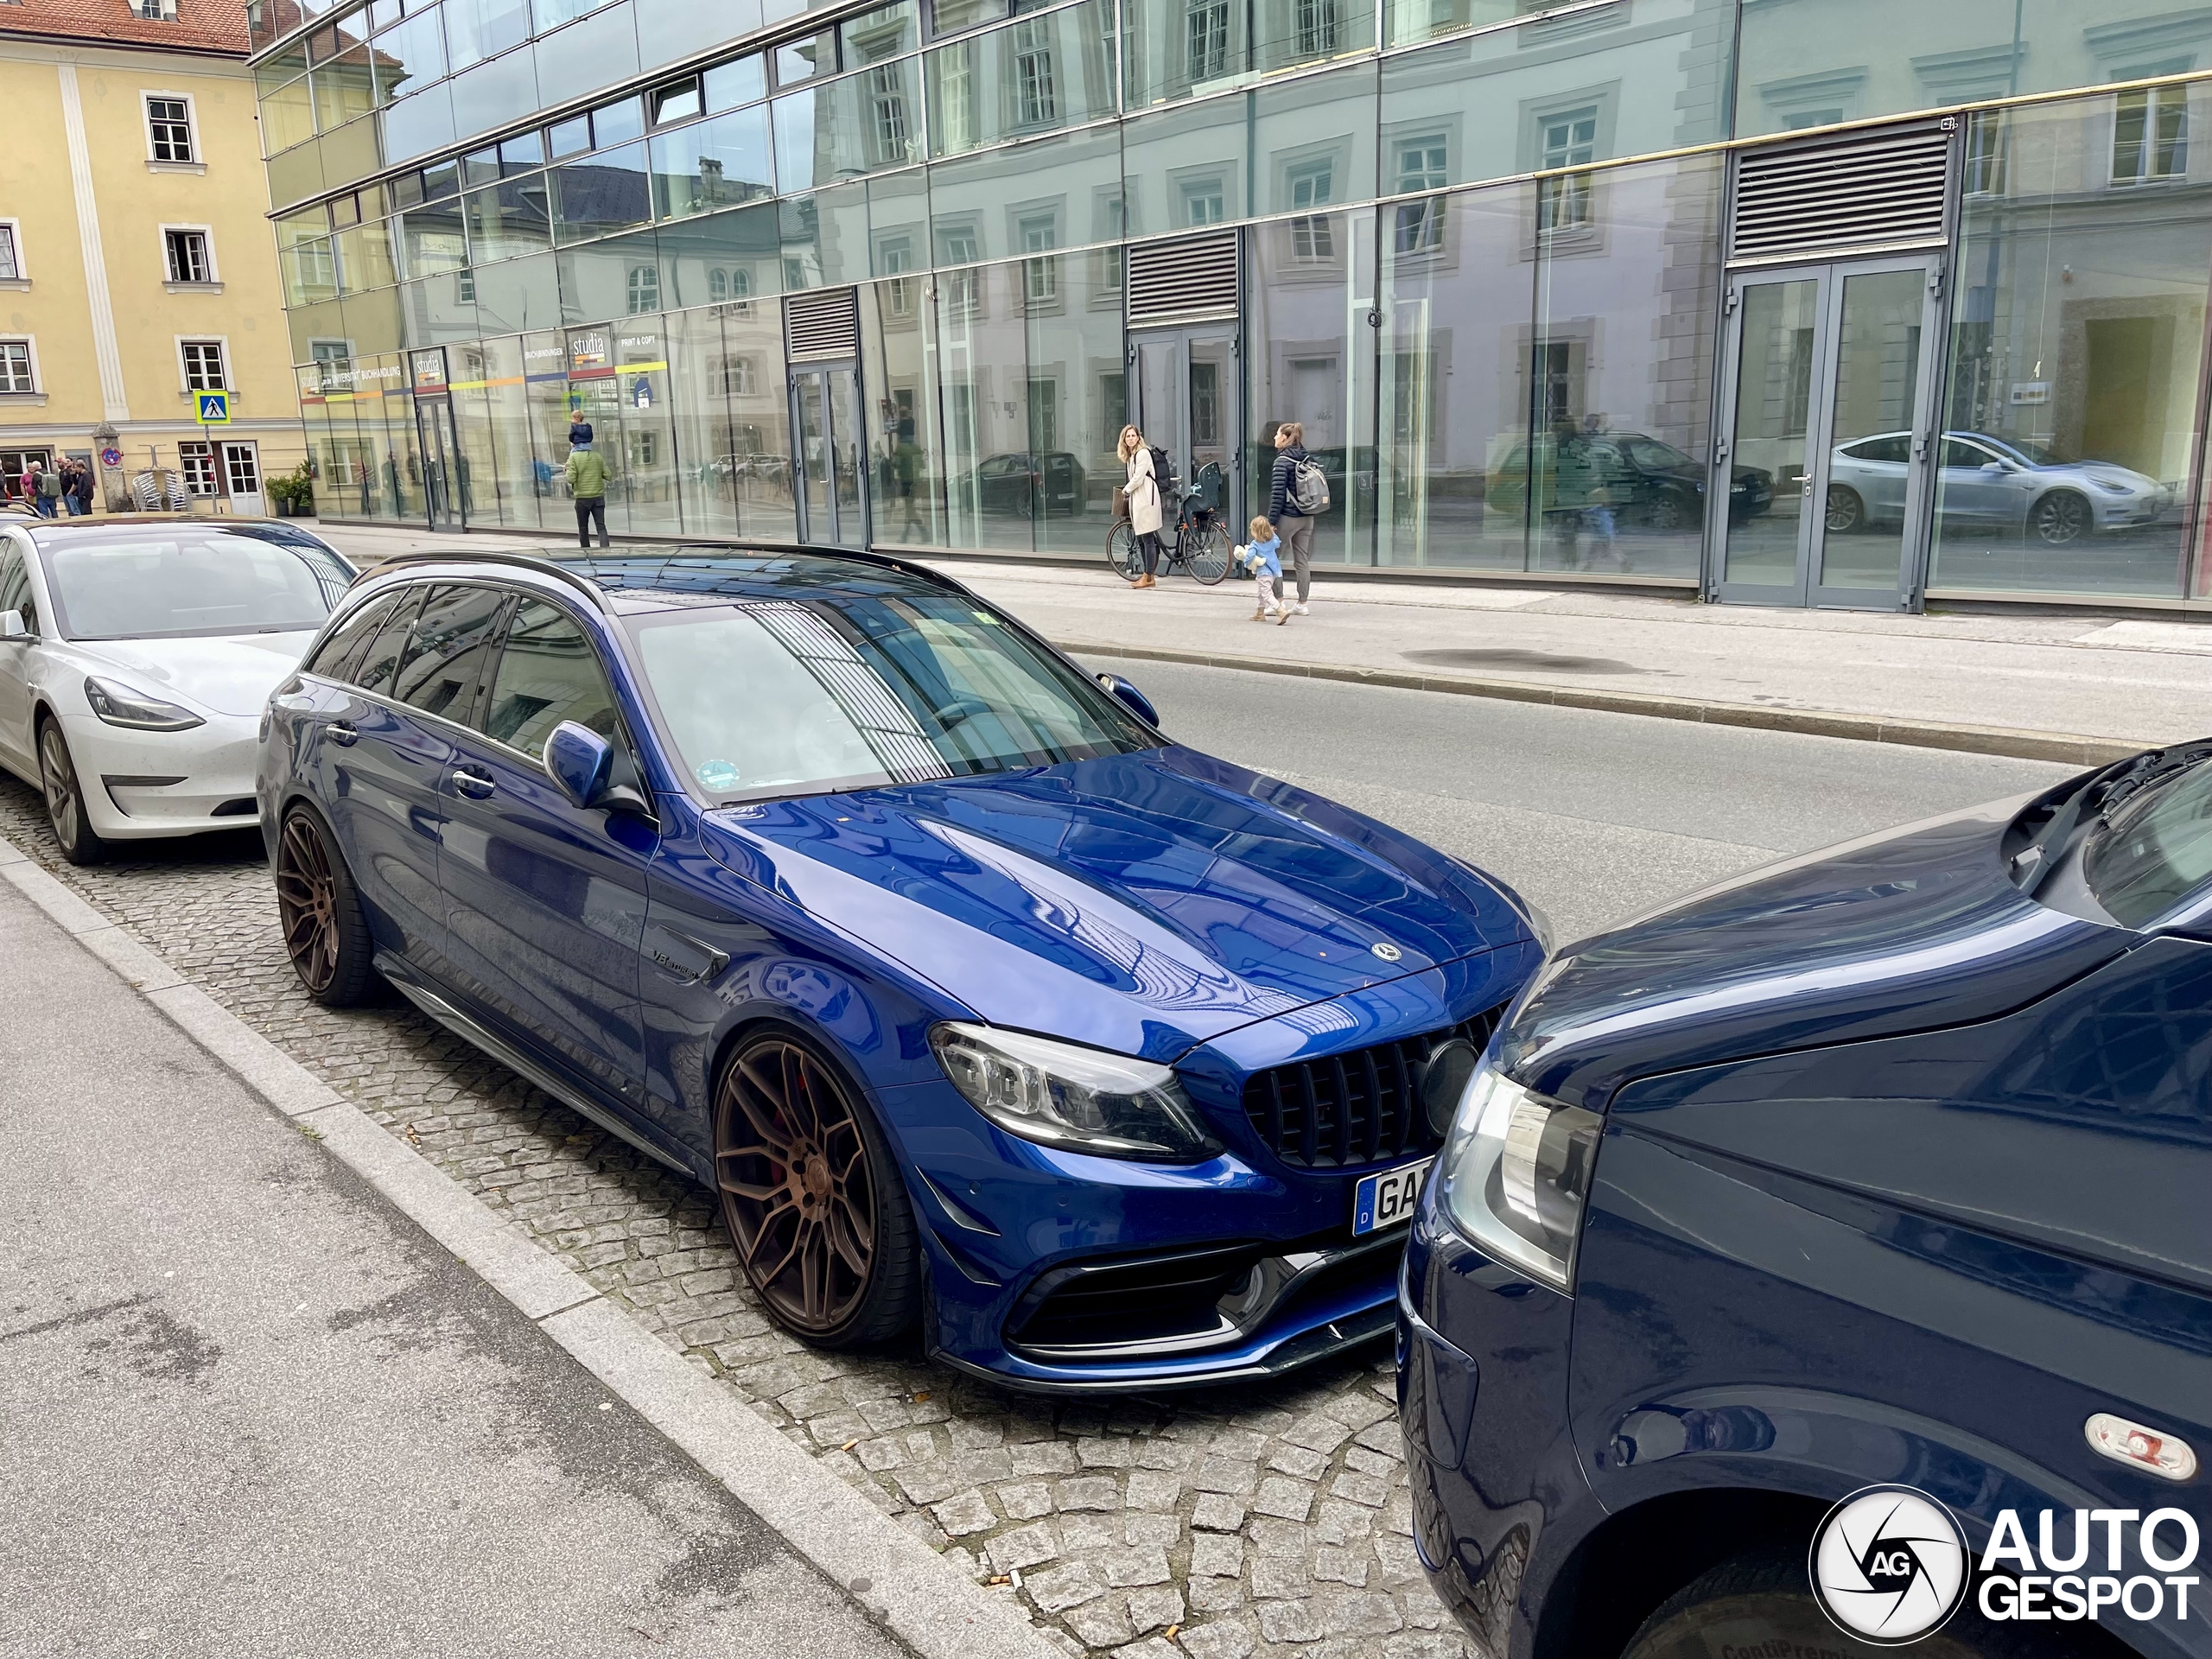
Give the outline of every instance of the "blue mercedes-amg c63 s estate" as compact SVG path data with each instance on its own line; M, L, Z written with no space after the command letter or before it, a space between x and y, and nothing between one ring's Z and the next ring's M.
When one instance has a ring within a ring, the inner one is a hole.
M599 558L425 557L390 563L357 585L270 708L257 782L288 949L309 993L331 1006L363 999L378 977L584 1115L715 1190L748 1278L776 1319L806 1341L836 1348L889 1339L918 1321L928 1346L956 1366L1030 1388L1071 1390L1217 1381L1277 1372L1389 1331L1404 1217L1492 1027L1543 956L1531 912L1497 882L1404 836L1304 791L1173 744L1135 687L1085 671L954 582L887 558L656 550Z

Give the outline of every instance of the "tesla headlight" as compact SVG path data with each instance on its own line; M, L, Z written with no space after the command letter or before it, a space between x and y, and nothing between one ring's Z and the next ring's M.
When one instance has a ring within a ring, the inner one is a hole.
M152 697L116 683L88 677L84 684L85 695L94 714L104 722L118 727L152 731L181 731L205 724L201 717L178 705Z
M1560 1291L1567 1291L1602 1120L1597 1113L1550 1101L1516 1084L1492 1066L1478 1070L1462 1098L1441 1161L1440 1203L1446 1217L1471 1242L1490 1256Z
M931 1043L949 1080L977 1110L1007 1132L1033 1141L1106 1156L1177 1162L1198 1161L1219 1150L1171 1067L1032 1035L960 1023L942 1023L931 1028Z
M2110 493L2123 496L2131 495L2138 493L2137 486L2126 482L2099 477L2090 480L2100 488Z

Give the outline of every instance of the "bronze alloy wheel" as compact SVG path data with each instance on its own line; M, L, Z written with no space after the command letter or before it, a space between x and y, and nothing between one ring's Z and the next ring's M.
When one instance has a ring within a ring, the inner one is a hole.
M48 718L39 727L37 743L42 791L53 830L65 857L79 866L104 862L110 846L92 828L86 814L81 785L59 721Z
M281 925L288 953L302 981L312 995L327 992L338 971L337 883L329 856L312 820L303 812L295 812L286 820L279 843L276 877Z
M875 1276L879 1236L879 1189L874 1160L845 1089L810 1052L790 1039L771 1036L748 1045L725 1070L715 1099L716 1172L724 1215L750 1281L779 1319L801 1336L836 1337L853 1325Z

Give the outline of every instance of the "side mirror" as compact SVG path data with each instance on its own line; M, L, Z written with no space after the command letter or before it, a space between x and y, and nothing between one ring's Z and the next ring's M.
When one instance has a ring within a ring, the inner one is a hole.
M1993 460L1983 464L1980 470L1986 474L1995 476L2008 474L2016 470L2012 465L2002 460Z
M1102 672L1096 677L1099 684L1147 724L1156 729L1161 725L1157 712L1147 698L1129 682L1116 674Z
M563 721L555 728L545 743L544 761L549 773L563 795L578 809L588 809L600 804L607 793L615 753L610 741L576 721Z
M11 609L0 613L0 641L12 642L27 640L34 638L26 628L21 611Z

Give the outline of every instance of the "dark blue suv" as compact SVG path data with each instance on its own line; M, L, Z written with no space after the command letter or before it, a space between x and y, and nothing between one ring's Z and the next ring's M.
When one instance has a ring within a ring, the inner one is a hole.
M1514 1659L1763 1659L1910 1649L1930 1656L2212 1655L2198 1545L2212 1526L2212 741L2139 755L2036 797L1939 818L1758 871L1560 951L1511 1010L1466 1092L1416 1217L1400 1289L1401 1392L1418 1548L1440 1595L1492 1654Z
M1127 682L1089 673L954 582L885 558L644 550L590 560L436 557L388 564L354 588L269 709L257 780L287 948L310 995L340 1006L388 980L419 1007L641 1149L715 1188L745 1270L769 1314L808 1343L844 1348L919 1330L952 1364L1033 1389L1106 1390L1274 1374L1390 1331L1396 1262L1415 1195L1483 1045L1542 956L1532 917L1503 887L1430 848L1301 790L1173 744Z

